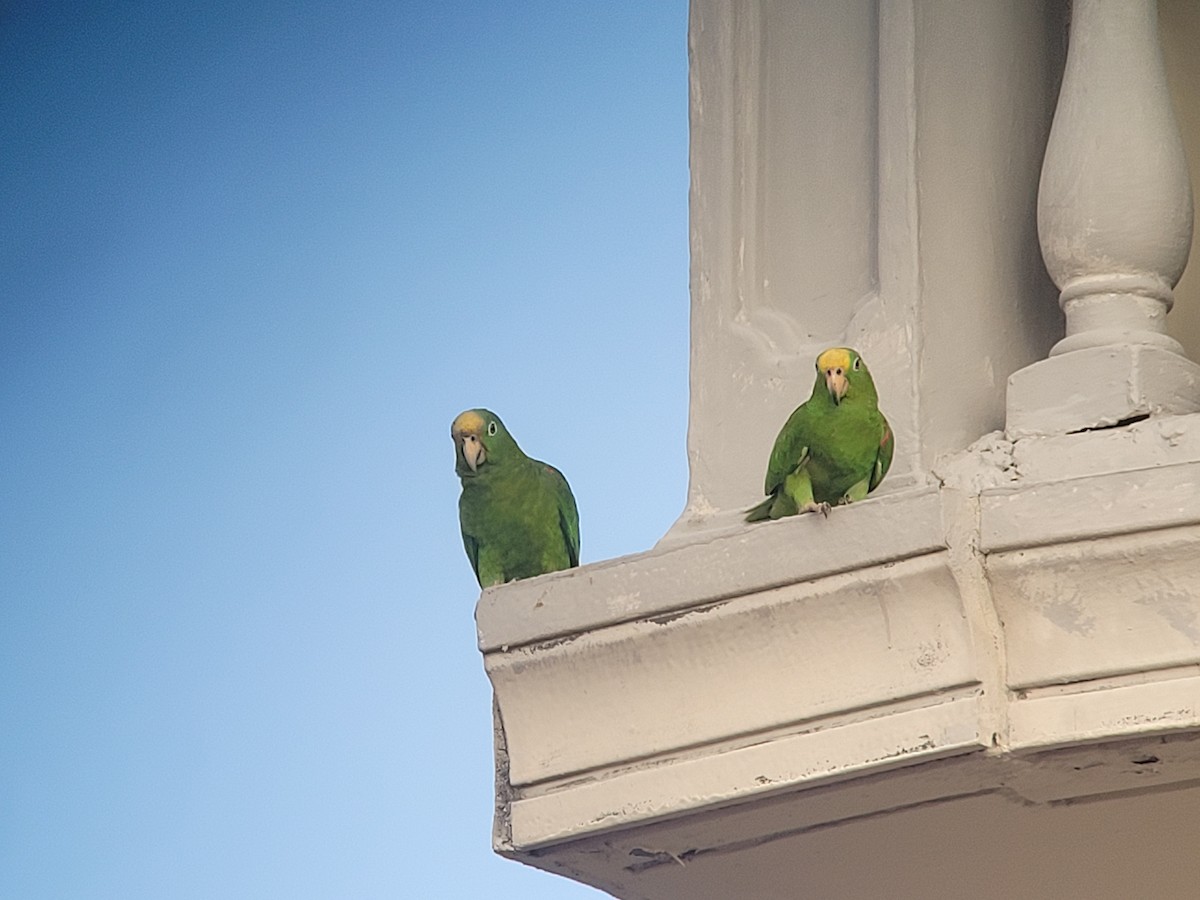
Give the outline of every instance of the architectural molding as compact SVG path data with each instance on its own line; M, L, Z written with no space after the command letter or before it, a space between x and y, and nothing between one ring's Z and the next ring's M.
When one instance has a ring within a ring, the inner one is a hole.
M591 840L609 854L650 827L671 853L685 854L694 816L732 815L749 830L728 830L731 841L768 840L783 803L810 829L923 804L988 793L1024 805L1120 794L1134 788L1200 782L1200 460L1200 414L1151 420L1128 428L1051 438L988 437L940 465L934 483L814 515L730 528L725 533L483 591L477 614L485 666L494 686L504 761L497 826L498 850L541 865L573 858ZM1091 530L1062 526L1066 509L1086 512ZM1106 471L1099 459L1127 466L1136 447L1144 468ZM1062 466L1068 457L1095 460L1074 476ZM628 848L633 873L655 862Z

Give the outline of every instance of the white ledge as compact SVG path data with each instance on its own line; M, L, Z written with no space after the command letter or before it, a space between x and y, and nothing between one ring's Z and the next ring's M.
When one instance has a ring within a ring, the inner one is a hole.
M529 849L578 837L580 822L599 830L724 806L732 802L768 798L799 783L816 784L835 782L867 771L879 772L979 749L979 737L972 723L978 720L975 697L960 697L935 706L895 713L888 723L890 742L881 743L875 721L868 721L780 737L709 757L680 760L676 765L631 768L606 780L585 782L576 789L526 797L512 802L512 845Z
M981 494L981 549L986 552L1067 542L1200 523L1200 461L1164 467L1118 472L986 490Z
M634 856L618 867L631 878L688 852L687 837L703 822L741 823L731 831L704 832L712 847L771 839L781 804L803 801L808 828L934 800L997 793L1020 803L1040 803L1200 780L1200 752L1148 750L1147 740L1185 742L1200 729L1200 415L1150 419L1126 428L1014 441L993 434L939 467L940 483L866 500L831 513L713 531L642 554L486 590L478 606L479 642L497 698L501 769L496 837L497 849L546 867L567 866L575 876L620 845ZM650 830L668 855L646 855ZM611 867L583 879L610 886ZM1070 767L1086 756L1086 775Z
M925 487L898 495L885 496L836 510L827 521L808 515L704 534L695 542L669 544L654 550L484 590L475 612L482 652L577 634L637 618L645 618L770 588L813 579L865 566L920 555L943 547L940 506L935 488Z
M857 711L861 717L874 717L873 708L916 696L940 703L939 692L975 683L970 637L944 552L754 593L682 613L629 622L580 635L568 643L525 645L487 655L486 666L500 701L510 758L509 783L519 788L646 760L678 756L698 746L713 754L804 729L815 719ZM846 666L848 660L870 660L870 665ZM919 606L906 601L916 593L924 600Z

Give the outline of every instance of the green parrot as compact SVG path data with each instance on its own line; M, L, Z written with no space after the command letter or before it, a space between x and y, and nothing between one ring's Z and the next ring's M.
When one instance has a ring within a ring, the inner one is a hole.
M843 504L862 499L879 485L890 467L895 445L889 424L879 409L875 385L864 361L853 348L830 348L819 354L816 363L817 373L811 396L792 413L777 436L769 460L765 481L766 499L746 512L746 521L753 522L813 511L828 515L831 504Z
M483 408L462 412L452 423L451 434L456 449L456 470L462 485L459 506L460 525L465 549L481 588L579 565L580 534L576 502L565 478L556 468L525 455L497 415Z

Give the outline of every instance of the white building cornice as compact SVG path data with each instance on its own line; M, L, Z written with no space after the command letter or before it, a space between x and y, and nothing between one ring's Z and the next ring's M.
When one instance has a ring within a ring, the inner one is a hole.
M814 516L734 528L709 538L484 591L477 614L482 651L497 695L508 751L513 847L532 848L674 816L687 811L973 751L995 756L1200 728L1200 422L1200 415L1152 420L1131 428L1009 443L996 435L944 465L946 485L912 489L835 510L828 520ZM1077 474L1062 471L1065 458L1114 460L1112 445L1150 450L1139 472L1096 465ZM1080 527L1078 509L1091 510L1086 527ZM1180 779L1200 778L1197 770L1177 772Z

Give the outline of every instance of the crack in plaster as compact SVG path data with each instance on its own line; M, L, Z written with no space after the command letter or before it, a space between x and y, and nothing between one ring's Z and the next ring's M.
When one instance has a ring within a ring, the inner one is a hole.
M1140 413L1109 423L1104 423L1072 430L1065 433L1069 434L1077 434L1123 428L1146 420L1150 418L1150 413Z

